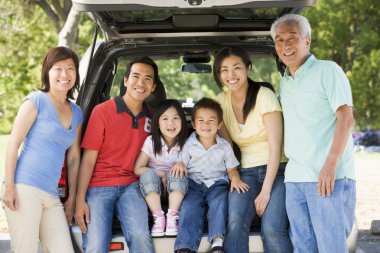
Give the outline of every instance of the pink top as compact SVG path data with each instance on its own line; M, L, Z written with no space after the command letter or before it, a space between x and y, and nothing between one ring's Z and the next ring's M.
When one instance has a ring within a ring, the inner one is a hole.
M148 136L145 141L141 150L149 156L150 158L147 166L152 169L161 170L167 172L171 171L170 170L179 160L180 147L177 144L169 150L166 144L162 138L161 139L162 146L162 150L161 154L156 154L156 156L154 155L152 137Z

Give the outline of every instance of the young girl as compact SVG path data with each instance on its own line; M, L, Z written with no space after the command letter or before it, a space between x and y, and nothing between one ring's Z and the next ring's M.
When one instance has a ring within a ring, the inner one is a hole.
M153 115L152 124L151 136L148 136L143 145L142 150L135 164L134 173L140 177L140 185L142 193L154 218L154 224L151 231L151 236L156 237L165 235L172 236L178 235L178 211L187 189L187 170L183 163L177 163L179 160L179 154L186 140L187 135L185 114L179 102L175 100L169 99L162 102L156 107ZM169 195L169 208L166 217L166 233L165 230L165 217L161 205L160 197L163 189L165 192L165 186Z

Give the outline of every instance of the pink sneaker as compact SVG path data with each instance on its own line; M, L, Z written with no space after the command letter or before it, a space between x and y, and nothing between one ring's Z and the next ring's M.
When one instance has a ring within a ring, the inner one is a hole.
M160 237L164 236L165 226L165 217L164 215L160 216L157 216L153 215L154 223L151 230L151 236L154 237Z
M167 213L166 222L166 230L165 235L170 236L176 236L178 233L178 215L173 215L169 213Z

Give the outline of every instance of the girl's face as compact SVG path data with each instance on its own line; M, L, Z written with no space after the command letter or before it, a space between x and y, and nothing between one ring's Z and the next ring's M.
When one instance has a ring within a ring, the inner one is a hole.
M243 86L248 85L248 75L251 69L250 65L247 69L244 63L240 57L234 55L230 55L223 60L221 64L220 73L220 78L223 83L228 89L232 91L236 91L243 87Z
M180 132L182 127L182 124L181 119L177 111L174 107L169 107L159 118L158 123L159 121L159 128L161 132L163 137L168 144L172 144L177 136Z
M76 79L76 70L74 62L71 58L65 60L59 61L54 64L49 71L49 77L50 89L57 91L62 91L67 92L74 86Z

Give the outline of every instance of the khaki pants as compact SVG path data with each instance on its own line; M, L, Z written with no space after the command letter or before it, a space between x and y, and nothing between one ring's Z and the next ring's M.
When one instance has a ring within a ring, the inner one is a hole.
M16 184L16 190L19 202L19 209L16 211L12 211L8 208L4 208L9 227L11 239L11 248L14 253L38 253L38 242L41 241L42 248L44 253L74 253L68 226L63 208L59 198L51 195L35 187L21 184Z

